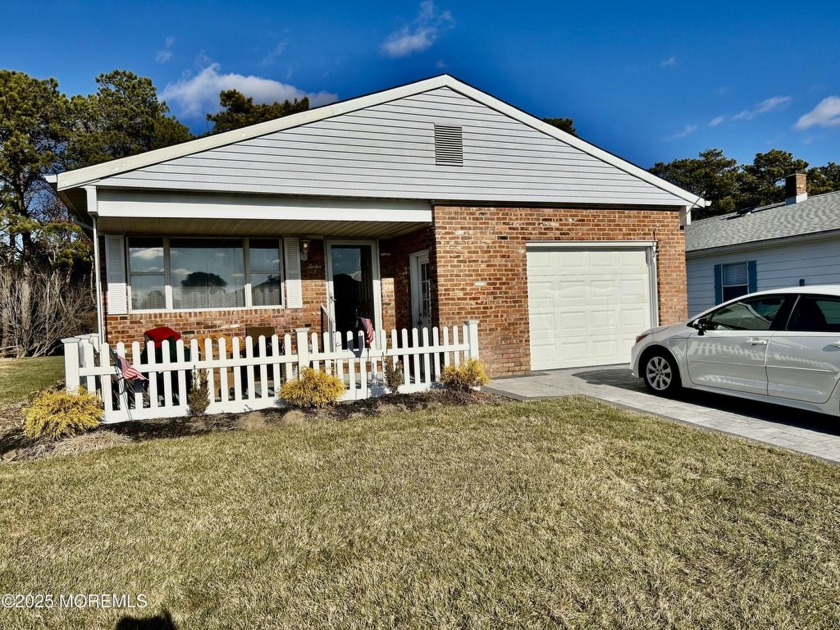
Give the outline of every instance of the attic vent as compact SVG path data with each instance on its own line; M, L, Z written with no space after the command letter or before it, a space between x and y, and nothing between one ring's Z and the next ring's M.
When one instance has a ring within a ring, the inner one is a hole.
M435 143L435 165L459 166L463 166L463 138L461 126L453 126L435 125L434 129Z

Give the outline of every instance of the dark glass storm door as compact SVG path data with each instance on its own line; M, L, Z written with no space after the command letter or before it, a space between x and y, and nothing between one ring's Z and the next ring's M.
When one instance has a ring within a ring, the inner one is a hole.
M368 318L376 328L379 320L377 286L378 266L375 259L375 242L338 242L328 244L328 284L330 292L330 309L336 332L341 335L342 343L346 345L346 332L352 332L355 338L361 327L360 318Z

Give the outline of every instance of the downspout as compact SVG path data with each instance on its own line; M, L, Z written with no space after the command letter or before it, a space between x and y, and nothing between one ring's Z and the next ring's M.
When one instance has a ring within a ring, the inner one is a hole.
M101 270L100 263L100 254L97 223L98 213L96 188L93 186L84 188L87 192L88 212L92 219L92 232L94 255L94 278L96 290L97 334L100 346L104 341L104 325L102 303Z

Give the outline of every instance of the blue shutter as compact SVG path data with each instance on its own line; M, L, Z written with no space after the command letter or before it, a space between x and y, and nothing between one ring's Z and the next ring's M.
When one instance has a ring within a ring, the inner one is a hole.
M756 261L752 260L747 262L748 268L748 291L751 293L757 291L757 270Z
M715 296L715 304L719 304L723 302L722 272L722 265L717 263L714 267L714 274Z

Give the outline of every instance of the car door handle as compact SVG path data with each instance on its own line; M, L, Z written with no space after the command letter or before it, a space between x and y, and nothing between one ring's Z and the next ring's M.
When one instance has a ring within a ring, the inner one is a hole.
M753 338L748 338L747 341L750 345L767 345L767 341L768 340L759 338L751 337Z

